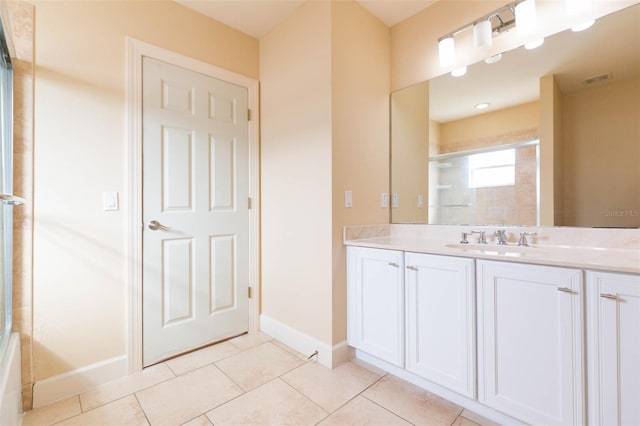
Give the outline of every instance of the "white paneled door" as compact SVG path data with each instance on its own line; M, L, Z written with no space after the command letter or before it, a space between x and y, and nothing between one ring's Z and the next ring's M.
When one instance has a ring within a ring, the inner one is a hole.
M245 332L248 328L249 246L248 92L246 88L144 56L143 66L143 362L146 366L183 352Z

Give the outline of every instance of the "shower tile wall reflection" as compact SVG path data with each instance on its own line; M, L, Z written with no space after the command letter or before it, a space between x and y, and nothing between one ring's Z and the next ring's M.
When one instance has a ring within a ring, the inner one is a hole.
M515 149L515 185L475 188L469 186L469 155L454 156L443 159L430 161L429 192L430 207L429 212L429 224L478 224L503 225L507 224L536 225L538 221L538 167L537 146L527 146Z

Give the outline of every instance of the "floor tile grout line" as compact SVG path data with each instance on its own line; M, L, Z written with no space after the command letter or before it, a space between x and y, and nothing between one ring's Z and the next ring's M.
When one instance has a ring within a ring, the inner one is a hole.
M453 425L456 421L458 419L462 416L462 412L464 411L464 408L456 404L460 410L456 417L454 419L450 424L449 426L453 426Z
M317 425L323 421L327 418L335 413L350 402L352 401L363 393L376 383L380 381L385 375L380 376L376 373L372 371L367 369L370 372L374 374L378 377L374 382L367 386L362 390L358 393L332 411L326 410L321 406L288 382L281 376L289 373L283 373L279 378L285 383L293 389L309 400L324 411L328 412L328 415L322 419L318 421L315 425ZM365 369L367 368L357 364L353 364ZM302 367L308 363L308 362L298 367L298 368ZM351 362L350 360L346 362Z
M82 409L80 402L79 395L75 395L78 400L78 401L80 408L80 413L59 420L53 423L46 423L50 426L54 426L52 425L58 424L65 421L77 416L83 414Z
M412 425L416 426L416 424L409 420L404 417L398 413L397 413L375 401L366 396L366 395L362 394L362 397L366 399L375 405L403 420Z
M49 423L49 426L53 426L74 418L78 417L91 412L99 408L105 407L107 405L124 399L130 396L136 396L133 394L128 394L113 400L106 404L101 405L89 410L73 415L64 419L59 420L53 423ZM144 410L140 404L140 408L144 411ZM146 413L145 416L146 418Z
M152 425L152 424L144 408L137 395L135 393L133 394L132 394L141 410L148 424L148 425Z
M299 390L285 380L280 376L276 378L278 379L303 397L314 405L319 408L324 412L327 413L319 422L315 423L316 425L320 422L321 422L328 417L333 414L333 412L325 409L325 408L321 406Z
M173 372L167 364L166 366L169 370L174 376L169 378L164 379L160 381L136 390L125 395L117 397L108 401L99 404L85 411L82 408L82 403L81 406L82 413L91 411L97 408L101 407L130 395L133 395L139 392L141 392L161 384L180 377ZM122 378L111 381L85 392L78 394L77 395L81 403L82 400L81 395L85 394L106 385L117 382L119 380L124 380L132 376L130 375ZM154 365L159 365L160 363Z

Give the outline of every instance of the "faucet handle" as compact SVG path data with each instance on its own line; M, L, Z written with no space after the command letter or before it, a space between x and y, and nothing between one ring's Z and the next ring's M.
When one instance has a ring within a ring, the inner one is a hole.
M526 236L534 236L538 234L534 232L521 232L520 235L520 239L518 243L518 246L523 246L528 247L529 245L527 241Z
M467 239L467 238L470 233L468 232L461 232L461 239L460 244L467 244L470 242Z
M477 231L473 230L472 229L471 234L479 234L478 244L487 244L485 233L485 231Z

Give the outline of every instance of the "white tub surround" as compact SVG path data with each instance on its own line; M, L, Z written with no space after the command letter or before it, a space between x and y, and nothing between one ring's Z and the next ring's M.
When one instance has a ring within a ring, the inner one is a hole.
M348 246L356 246L413 252L475 258L534 264L628 273L640 273L640 229L568 228L552 227L477 226L455 225L416 225L392 224L382 225L348 226L344 228L344 243ZM477 245L477 234L469 235L467 247L460 245L461 233L475 231L485 231L488 241L487 245ZM508 246L501 246L496 243L492 233L499 229L505 230L508 238ZM537 233L535 236L527 236L529 247L522 248L517 246L521 232Z
M17 425L21 424L22 406L21 383L21 367L20 362L21 358L20 351L20 338L18 333L12 333L6 346L3 353L0 353L0 425Z

